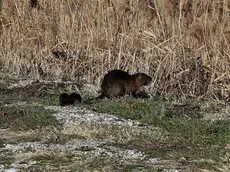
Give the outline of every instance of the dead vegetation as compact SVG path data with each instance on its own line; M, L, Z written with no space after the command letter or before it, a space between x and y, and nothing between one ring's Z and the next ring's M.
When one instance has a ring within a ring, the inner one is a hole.
M161 94L174 93L183 97L203 95L207 93L217 98L227 97L229 85L229 43L230 38L229 15L230 0L222 0L191 1L185 0L161 0L134 1L122 0L116 1L104 0L100 1L84 0L47 0L32 0L22 1L16 0L14 1L0 1L0 41L1 45L0 64L2 70L12 72L18 75L33 77L37 79L43 78L81 80L96 84L100 82L102 76L109 70L117 68L133 73L138 72L144 72L153 77L152 92Z

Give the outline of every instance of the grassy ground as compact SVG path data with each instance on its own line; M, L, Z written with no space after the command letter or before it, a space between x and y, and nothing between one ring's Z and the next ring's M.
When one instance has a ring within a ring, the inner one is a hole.
M229 11L230 2L221 0L191 1L183 0L127 1L123 0L115 1L70 0L66 1L41 0L19 1L0 1L0 41L1 45L0 60L0 74L0 103L0 128L7 128L0 138L0 146L12 139L18 142L25 140L37 140L45 142L66 142L75 138L90 140L90 138L106 140L109 144L114 144L124 147L131 147L145 152L151 157L159 156L168 160L176 160L181 166L188 167L215 169L229 161L229 120L206 120L202 118L203 112L211 112L223 109L223 104L229 101L229 56L230 52ZM50 105L58 105L58 94L63 91L70 91L73 87L65 89L54 84L48 85L36 81L46 79L53 80L71 80L78 83L89 83L98 86L105 73L110 70L115 68L124 70L130 73L143 72L151 76L153 80L149 90L153 94L165 96L166 100L135 100L127 98L116 100L103 100L89 104L76 105L86 107L98 112L104 112L131 119L159 128L163 131L162 140L148 132L142 135L140 131L130 131L130 129L111 128L107 126L90 126L77 123L76 130L82 133L60 134L60 127L53 117L53 112L42 108L37 104ZM97 163L105 171L112 169L119 170L123 169L128 170L139 164L120 165L117 160L102 158L99 163L96 159L72 164L73 168L77 167L94 169ZM53 159L58 162L55 168L59 168L58 164L64 165L69 156L63 155L63 160L61 156L46 153L47 155L37 155L44 159ZM29 79L36 80L31 86L21 86ZM19 75L22 79L18 88L9 89L10 84L19 84ZM208 95L208 102L194 100ZM8 162L11 158L0 155L0 159L4 159ZM173 105L174 100L179 101L184 105ZM26 105L14 105L26 102ZM185 102L190 98L194 99L189 102ZM61 158L65 163L59 163ZM26 132L31 133L25 137ZM12 137L8 135L12 131Z
M161 100L156 101L152 100L121 98L123 99L111 100L103 100L92 103L89 107L90 107L99 112L107 113L117 115L122 117L140 121L142 123L161 128L168 133L169 140L163 143L159 143L151 138L146 137L140 138L136 138L125 145L128 146L135 147L148 153L150 157L155 157L160 156L166 159L177 159L184 158L188 164L198 166L213 167L213 163L203 162L194 162L192 161L202 159L207 160L212 159L216 164L223 162L223 158L227 154L225 147L229 144L230 136L230 120L217 120L219 121L205 120L198 118L195 114L194 118L185 115L179 114L182 111L178 111L178 116L174 115L173 117L167 115L167 106L169 106L169 102L165 102ZM189 112L194 111L199 114L192 104L189 104L190 108Z
M218 0L214 1L210 0L202 1L175 0L135 1L120 0L115 2L105 0L101 1L81 0L55 1L51 0L5 1L0 0L0 41L2 48L0 55L0 69L25 78L59 80L83 81L92 84L98 85L106 72L113 69L122 69L130 73L143 72L151 76L153 80L151 91L162 95L172 93L181 98L186 98L190 96L198 96L209 94L216 98L226 98L229 94L229 40L230 35L229 28L229 1Z
M54 111L44 109L40 104L47 105L58 105L58 94L66 89L60 88L55 88L48 86L42 93L35 96L33 90L42 90L45 86L35 83L29 86L12 89L7 89L7 84L1 87L1 96L4 97L1 102L0 111L0 124L2 131L0 139L0 148L6 144L22 144L28 142L40 142L44 144L59 144L63 145L68 144L73 140L88 141L101 141L105 142L105 146L112 146L121 149L134 149L145 153L148 159L160 158L158 165L155 169L161 169L173 167L180 169L198 170L203 169L214 170L226 168L229 158L230 122L228 118L224 120L204 120L203 115L208 112L213 113L223 108L223 105L215 105L205 100L188 100L182 105L178 104L176 105L173 97L153 99L134 99L129 97L125 97L120 99L107 99L79 104L75 104L78 107L90 109L95 112L102 112L125 118L134 120L139 122L139 126L145 127L143 129L126 126L121 127L117 126L101 124L90 124L86 122L77 122L71 126L67 126L63 132L61 125L54 117ZM23 156L23 161L33 160L40 163L39 168L45 170L46 165L52 166L52 169L75 169L78 167L83 170L96 169L124 170L129 171L133 169L143 168L143 162L136 162L125 164L120 164L119 159L115 158L96 157L89 159L83 155L52 151L48 151L38 153L34 152L33 147L29 147L22 155L16 155L0 156L1 163L8 164L14 161L18 160ZM94 152L95 148L83 145L76 149L77 151L88 153L91 158L90 153ZM76 161L77 156L79 158L86 158L86 161ZM153 131L149 126L156 127Z
M0 112L2 112L0 123L1 128L10 128L13 130L24 130L41 128L47 126L53 125L53 126L57 125L58 122L56 120L52 115L54 112L50 110L46 110L42 107L39 107L35 105L27 105L21 106L10 105L8 106L4 106L0 107Z

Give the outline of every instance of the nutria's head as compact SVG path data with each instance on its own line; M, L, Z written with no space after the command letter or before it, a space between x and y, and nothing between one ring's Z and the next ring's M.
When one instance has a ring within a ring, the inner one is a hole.
M139 86L145 85L143 86L149 85L152 80L153 79L149 76L143 73L139 73L132 75L132 79L133 77L134 79Z

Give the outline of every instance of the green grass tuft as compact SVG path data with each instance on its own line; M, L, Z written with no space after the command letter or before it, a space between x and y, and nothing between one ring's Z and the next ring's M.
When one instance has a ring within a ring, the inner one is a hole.
M175 136L181 136L185 139L192 141L193 143L216 144L216 143L220 144L224 143L230 139L230 124L229 120L224 120L214 121L198 119L193 119L181 116L175 117L168 117L165 115L167 111L166 106L167 108L168 104L160 100L156 101L150 100L135 99L123 98L122 99L110 100L104 100L93 103L94 108L99 112L103 112L120 116L121 117L132 119L158 127L162 128Z
M0 116L0 127L3 128L10 128L14 130L34 129L35 129L51 125L57 125L58 123L55 118L52 115L54 112L50 110L47 110L42 107L31 105L28 105L24 106L4 106L0 107L0 111L4 114Z
M161 156L167 158L169 155L179 159L182 155L188 159L211 158L219 162L221 156L225 155L224 146L225 144L229 143L230 137L230 124L229 120L220 120L218 121L204 120L201 118L188 118L179 114L178 116L168 117L166 116L167 112L167 107L170 107L169 103L159 100L159 101L138 99L123 98L121 99L111 99L98 101L90 105L92 109L93 107L96 111L115 115L126 118L137 120L143 123L146 123L155 127L158 127L169 133L169 140L165 142L157 144L150 139L146 138L143 138L139 140L133 140L129 145L139 149L144 150L154 157Z

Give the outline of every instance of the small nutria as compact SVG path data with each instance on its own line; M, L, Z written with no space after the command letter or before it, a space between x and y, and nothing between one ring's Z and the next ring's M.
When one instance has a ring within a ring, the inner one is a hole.
M137 73L133 75L131 75L124 71L115 69L117 70L115 70L109 71L104 77L104 78L101 85L102 94L96 99L101 99L105 97L110 98L115 98L123 96L126 94L130 94L137 98L136 93L139 89L141 86L150 84L150 83L152 80L153 79L149 76L143 73Z
M76 100L80 102L81 104L82 99L80 95L76 93L72 93L69 95L66 93L62 93L61 95L60 93L59 100L60 106L72 105L74 104Z

